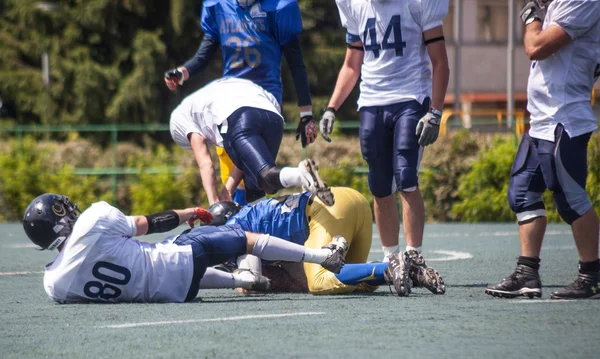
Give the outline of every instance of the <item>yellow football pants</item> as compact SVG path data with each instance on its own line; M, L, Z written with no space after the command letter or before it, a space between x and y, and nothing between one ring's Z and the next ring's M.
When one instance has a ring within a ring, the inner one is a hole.
M332 190L335 197L335 205L326 207L316 196L312 203L306 205L306 214L310 230L310 234L304 245L310 248L319 248L330 243L334 236L341 235L348 241L349 248L346 254L346 263L365 263L371 248L373 219L369 204L362 194L353 189L344 187L333 187ZM307 280L309 292L317 295L340 294L356 291L373 291L376 287L365 288L361 285L357 286L347 285L340 282L333 273L316 264L310 263L304 263L304 269Z
M223 147L216 146L216 151L219 158L220 166L220 173L223 185L225 185L230 173L234 166L233 162L228 155ZM244 188L244 181L242 180L237 188Z

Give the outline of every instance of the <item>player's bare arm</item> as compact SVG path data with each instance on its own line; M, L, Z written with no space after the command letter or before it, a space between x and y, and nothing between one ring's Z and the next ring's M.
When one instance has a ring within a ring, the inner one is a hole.
M450 71L444 38L443 27L439 26L432 29L428 30L423 33L424 40L427 45L427 49L432 65L432 71L433 75L431 108L441 110L443 107L444 101L449 81L449 77Z
M191 133L189 140L197 163L199 167L202 183L210 205L219 200L214 168L206 139L199 134L195 133Z
M339 73L335 88L332 96L327 107L338 110L349 95L350 95L360 76L364 53L362 49L363 45L361 41L357 41L350 44L351 47L347 48L344 63Z
M243 171L238 168L238 167L234 165L230 172L229 176L221 193L219 197L221 201L227 201L227 200L231 201L232 196L236 189L242 181L244 175Z
M552 24L543 30L541 21L534 21L525 27L524 42L525 51L530 60L543 60L549 57L571 41L571 37L560 27Z
M319 124L321 136L328 142L332 142L328 135L332 133L335 120L335 113L352 91L360 76L364 53L362 41L357 41L349 44L346 53L344 63L339 73L334 92L325 111L322 116Z

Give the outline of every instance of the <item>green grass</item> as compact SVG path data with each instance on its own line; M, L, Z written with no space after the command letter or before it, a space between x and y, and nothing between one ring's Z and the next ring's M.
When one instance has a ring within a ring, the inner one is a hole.
M284 357L298 358L315 357L347 358L408 357L462 358L467 357L527 357L562 358L597 357L600 349L598 311L600 301L548 301L551 291L567 284L575 278L577 257L569 227L564 225L549 226L542 257L542 280L545 286L542 300L502 300L485 295L482 288L488 283L495 283L512 272L518 252L517 226L512 224L479 224L475 225L431 224L426 227L425 258L443 275L448 287L446 296L435 296L424 290L416 288L408 298L398 298L385 287L370 295L351 295L320 297L306 294L241 296L232 290L200 291L200 302L183 304L56 305L46 297L42 285L42 267L53 259L53 252L41 252L22 246L28 244L20 225L0 225L0 358L74 357L102 357L119 358L142 357L191 357L195 358ZM471 253L472 258L449 261L432 261L445 256L435 250ZM207 321L215 318L304 313L313 315ZM118 328L105 327L112 325L161 321L172 322L158 325ZM379 239L375 237L370 260L380 259ZM36 272L7 276L6 272ZM162 236L151 236L156 241Z

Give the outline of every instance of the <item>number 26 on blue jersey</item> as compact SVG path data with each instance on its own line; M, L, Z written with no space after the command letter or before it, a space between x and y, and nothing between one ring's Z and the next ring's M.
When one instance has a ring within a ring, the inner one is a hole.
M395 56L403 56L403 51L406 46L406 42L403 41L401 27L401 20L400 15L393 15L384 33L382 44L377 43L377 22L376 18L371 18L367 19L366 27L363 33L363 43L365 51L372 51L375 57L378 58L380 54L380 50L395 49ZM393 42L390 42L390 37L393 33Z

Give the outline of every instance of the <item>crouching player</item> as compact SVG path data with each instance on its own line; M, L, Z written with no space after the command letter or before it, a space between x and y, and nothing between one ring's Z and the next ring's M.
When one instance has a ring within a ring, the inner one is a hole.
M33 200L26 209L23 221L25 232L32 242L44 249L58 249L59 253L53 262L45 266L44 289L53 300L60 303L97 302L181 302L193 300L201 288L233 288L240 287L255 290L268 290L269 280L250 271L233 274L219 271L208 266L220 263L229 258L249 253L268 260L276 260L314 262L338 273L344 262L343 249L334 245L317 249L311 249L267 235L246 232L238 225L215 227L206 226L189 229L177 236L170 237L159 243L150 243L133 240L133 236L170 231L187 221L201 220L208 223L213 219L208 211L200 208L167 211L146 216L125 216L121 211L105 202L96 203L79 215L79 207L64 196L55 194L44 194Z
M247 231L269 234L312 249L318 248L330 242L336 243L343 238L347 243L346 264L340 273L335 274L328 272L322 265L304 263L304 271L299 282L307 282L308 291L313 294L341 294L356 291L374 291L378 285L393 284L398 294L401 295L412 286L423 286L437 294L444 294L445 286L442 279L434 269L426 266L422 256L416 251L397 253L392 256L389 263L365 263L371 247L372 237L372 216L370 207L366 199L358 192L350 188L332 187L332 191L336 199L334 206L325 206L323 202L310 193L297 194L266 200L252 206L240 207L231 202L220 202L208 208L214 218L212 224L237 224ZM253 262L251 258L243 258L240 267L249 267L256 271L260 271L260 264L248 265ZM275 291L297 291L287 287L276 286ZM400 256L409 256L409 266L405 266ZM297 273L292 270L289 274L293 279L297 279ZM275 283L286 283L272 278Z
M265 192L274 193L285 187L302 186L315 193L327 204L333 204L334 200L330 190L319 177L316 164L311 160L303 160L297 168L275 168L275 161L282 138L284 120L280 113L280 107L272 94L248 80L233 78L224 78L212 82L186 98L172 113L170 123L171 136L179 146L193 151L200 170L201 179L210 204L223 200L230 200L243 176L245 181L247 203L251 203L265 196ZM217 190L214 169L208 147L209 143L223 147L235 165L231 172L224 189L219 196Z

